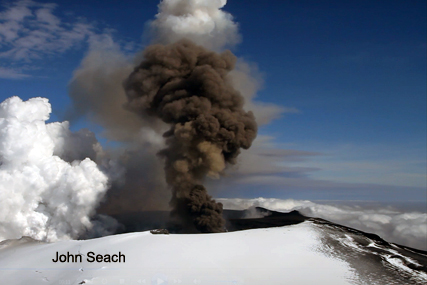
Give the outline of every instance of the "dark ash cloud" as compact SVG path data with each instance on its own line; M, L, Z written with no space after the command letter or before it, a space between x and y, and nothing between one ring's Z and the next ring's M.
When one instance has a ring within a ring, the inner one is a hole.
M171 203L173 216L178 217L181 222L181 227L191 230L192 226L199 232L223 232L222 206L210 197L202 183L206 176L217 177L222 173L227 163L235 164L241 148L248 150L256 136L257 126L253 114L243 110L244 98L233 86L228 74L235 66L236 58L229 50L220 54L210 51L186 39L168 45L152 45L146 48L143 61L136 67L124 84L128 100L126 108L138 114L146 119L150 117L159 118L171 127L164 135L166 147L157 154L165 161L166 182L171 186L173 193Z

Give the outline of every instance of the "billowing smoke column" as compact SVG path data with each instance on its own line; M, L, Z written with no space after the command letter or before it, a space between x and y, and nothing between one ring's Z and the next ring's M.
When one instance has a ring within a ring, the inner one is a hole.
M257 127L253 114L243 110L244 100L240 93L233 88L228 74L234 67L236 58L229 50L219 54L199 46L188 40L181 40L175 43L167 45L156 44L146 48L143 61L134 70L124 84L128 99L127 108L143 116L149 115L159 118L170 126L170 130L165 133L166 147L158 154L165 159L166 180L173 190L171 203L173 216L178 219L184 229L188 231L193 227L199 232L220 232L224 230L224 222L222 216L222 204L215 202L208 194L205 188L201 183L206 176L218 177L228 163L234 164L241 148L248 149L257 134Z
M107 195L107 199L101 206L98 212L112 215L131 211L169 209L168 202L170 198L170 193L165 182L163 167L155 154L164 147L162 135L169 127L159 119L140 117L122 107L128 101L122 83L132 71L135 65L141 61L140 53L136 54L134 59L130 60L129 54L124 54L118 49L100 49L101 45L96 48L92 49L83 60L80 67L75 71L69 87L69 94L73 103L68 118L75 119L83 115L94 123L102 126L104 131L102 135L110 141L120 141L120 148L115 150L114 156L118 158L126 171L123 177L124 184L113 184ZM152 43L171 44L183 38L187 38L198 44L210 49L220 50L225 46L231 46L239 42L238 25L234 23L230 14L221 10L227 1L197 0L162 0L159 5L159 11L154 20L148 23ZM251 77L248 83L240 77L237 81L246 83L239 84L252 91L250 87L257 81ZM251 101L251 97L247 97L246 104Z
M29 236L38 240L54 241L61 239L77 238L81 233L90 230L93 225L89 219L107 189L108 178L89 157L94 159L101 150L92 132L86 131L71 133L68 129L68 122L46 124L52 107L45 98L33 98L25 102L17 97L11 97L0 104L0 240L25 236Z
M74 133L69 130L67 122L46 124L52 109L46 98L34 98L24 102L17 97L10 98L0 104L0 240L25 236L50 241L111 233L113 224L106 216L91 221L94 212L112 214L165 207L170 198L162 170L154 154L163 149L160 154L165 160L166 179L173 190L172 204L174 216L186 231L217 232L223 230L222 207L213 201L201 184L206 176L218 177L228 163L234 163L240 148L248 148L257 133L252 114L242 111L243 99L231 86L237 87L246 98L246 106L256 112L261 107L251 102L256 90L252 88L255 81L246 70L232 70L236 60L230 52L217 54L206 49L218 51L239 42L238 28L231 15L221 10L227 0L163 0L159 5L159 12L150 24L153 43L167 44L150 46L145 52L143 61L127 80L125 94L122 83L132 71L133 63L117 49L101 50L99 45L94 45L70 81L70 96L74 104L68 118L74 119L83 115L104 128L107 139L121 143L120 148L104 152L92 132L85 130ZM108 157L118 158L125 171L113 165ZM110 186L106 203L96 209ZM166 148L164 148L162 135L168 128L170 124L170 131L165 134ZM123 108L125 102L134 113ZM194 42L181 41L184 37Z
M218 54L211 51L220 51L239 42L238 24L234 22L232 15L222 10L227 1L223 0L162 0L159 5L159 12L149 24L153 45L148 47L144 53L137 54L132 62L118 50L91 50L75 73L70 85L70 95L74 106L72 113L76 116L84 115L95 123L103 126L104 134L110 141L121 141L121 149L117 149L116 153L126 171L123 177L124 184L113 184L98 212L112 215L134 211L168 209L167 203L171 198L165 179L173 190L172 204L174 216L187 231L213 232L222 230L221 206L212 200L201 185L205 176L215 177L220 175L227 163L234 163L240 148L248 148L256 134L256 126L251 115L241 110L244 102L246 110L253 110L261 124L282 112L277 107L252 101L259 85L258 79L253 77L251 68L240 59L233 70L236 58L229 52ZM159 153L166 163L163 168L155 154ZM169 129L165 140L161 135ZM126 81L126 92L121 84ZM139 65L133 72L134 65ZM246 98L245 103L240 94ZM122 107L127 104L127 110Z

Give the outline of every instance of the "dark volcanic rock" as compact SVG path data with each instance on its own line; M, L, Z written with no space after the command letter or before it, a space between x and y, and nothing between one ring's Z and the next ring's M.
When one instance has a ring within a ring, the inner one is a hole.
M223 216L226 221L226 227L228 231L233 231L259 228L276 227L300 223L308 219L297 211L293 211L288 213L284 213L273 211L259 207L247 210L223 210ZM124 233L149 230L161 228L167 228L169 220L169 211L143 211L141 212L132 212L115 215L111 215L123 226L119 233ZM176 231L168 228L169 231L175 233ZM255 218L250 218L254 216L258 216Z
M265 216L258 218L245 218L245 214L248 210L242 211L240 218L232 218L226 219L227 223L226 224L228 231L233 231L250 229L261 228L276 227L289 225L301 223L309 218L301 214L297 211L292 211L288 213L283 213L269 210L259 207L255 207L257 212Z
M170 232L166 229L153 229L155 230L150 230L150 233L153 234L164 234L168 235L169 233Z

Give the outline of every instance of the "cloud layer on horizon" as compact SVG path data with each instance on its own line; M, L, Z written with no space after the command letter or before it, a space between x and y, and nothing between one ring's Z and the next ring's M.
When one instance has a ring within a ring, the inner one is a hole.
M231 199L224 198L216 200L223 203L225 209L241 210L259 206L272 210L286 212L297 210L307 216L321 218L346 226L370 233L375 233L387 241L396 243L423 250L427 250L427 213L423 212L398 209L397 207L380 205L376 203L356 202L352 205L335 203L320 204L305 200L282 199L266 198L244 199Z

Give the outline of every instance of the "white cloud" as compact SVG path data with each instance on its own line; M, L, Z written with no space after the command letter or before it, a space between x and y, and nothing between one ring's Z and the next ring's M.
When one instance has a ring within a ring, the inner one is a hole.
M279 199L270 198L240 199L223 199L215 199L223 204L225 209L233 209L240 210L258 206L273 210L285 212L296 210L307 216L321 218L366 232L370 233L374 233L389 242L393 242L415 248L426 250L427 246L426 242L427 238L427 213L423 213L416 211L404 211L395 207L380 205L373 203L355 203L351 205L337 204L318 204L307 200Z
M198 44L214 50L220 50L225 46L232 46L240 42L240 36L238 33L238 25L233 20L232 15L220 9L226 5L226 0L164 0L158 5L159 11L155 20L149 23L155 40L161 43L171 43L183 38L187 38Z
M73 133L69 131L67 122L45 124L51 112L51 106L46 98L34 98L24 101L17 97L10 97L0 104L0 240L28 236L40 240L54 241L60 239L76 238L81 232L93 228L90 218L108 188L108 178L95 162L87 156L95 156L102 150L91 132L85 132ZM70 163L61 158L65 156Z
M7 9L0 13L0 62L3 67L3 71L0 71L0 78L13 78L18 79L30 76L16 69L16 65L21 63L30 63L48 56L53 56L61 54L74 48L79 48L83 43L95 48L99 46L108 47L115 47L110 30L105 30L100 32L91 24L86 22L80 18L74 21L63 21L54 14L56 4L44 3L39 3L32 1L24 0L5 5L3 6Z

